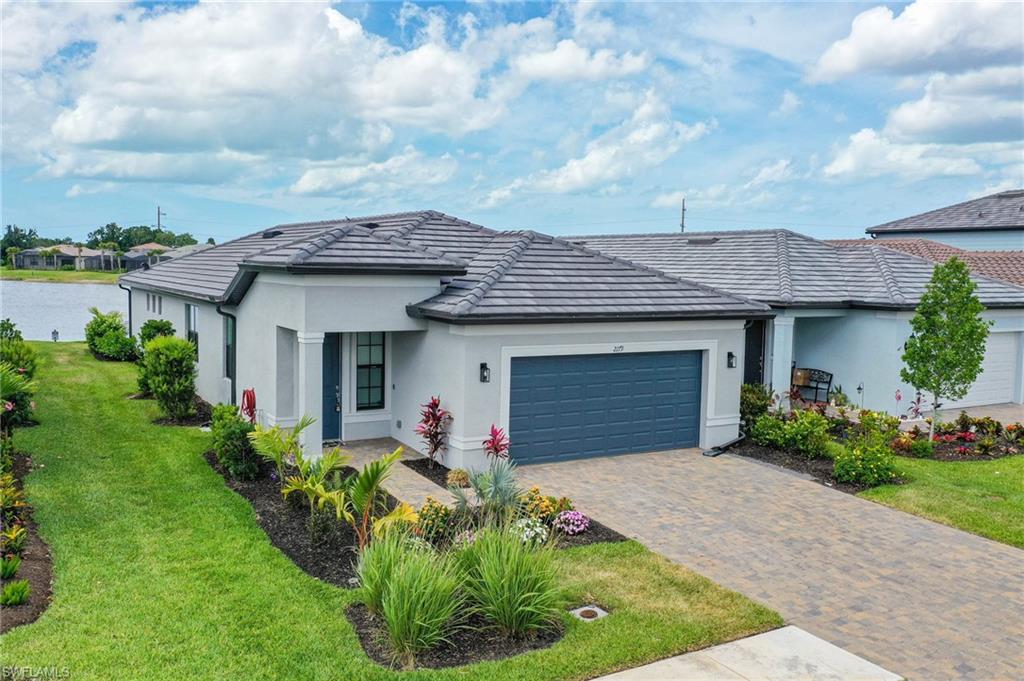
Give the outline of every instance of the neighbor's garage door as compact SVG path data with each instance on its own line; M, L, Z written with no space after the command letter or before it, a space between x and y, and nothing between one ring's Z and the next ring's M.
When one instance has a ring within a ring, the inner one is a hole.
M530 463L697 446L698 442L701 396L701 351L529 357L512 358L509 432L512 458L518 463Z
M986 353L983 363L983 371L963 399L944 405L944 408L953 409L964 407L1006 403L1012 401L1014 381L1017 375L1018 349L1021 333L990 333L986 345Z

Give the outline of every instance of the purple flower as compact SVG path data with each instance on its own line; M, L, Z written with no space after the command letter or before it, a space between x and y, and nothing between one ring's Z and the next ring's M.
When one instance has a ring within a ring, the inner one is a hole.
M580 534L584 532L589 528L590 522L590 518L578 511L572 510L567 510L558 514L553 523L553 527L557 530L571 536Z

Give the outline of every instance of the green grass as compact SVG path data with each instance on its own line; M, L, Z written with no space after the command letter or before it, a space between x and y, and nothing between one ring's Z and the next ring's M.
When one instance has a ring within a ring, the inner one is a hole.
M118 277L124 272L116 271L100 271L86 270L76 271L20 269L12 269L6 266L0 266L0 279L7 280L36 281L58 283L97 283L116 284Z
M557 556L574 603L595 600L612 610L612 616L595 623L569 622L565 638L551 648L502 661L449 670L399 673L384 670L367 659L342 611L355 594L309 578L266 540L247 501L230 491L201 458L211 436L196 429L152 425L157 410L153 402L123 399L136 385L133 365L94 361L81 343L32 343L40 353L38 408L39 426L18 431L14 440L39 466L27 479L27 492L55 559L54 600L40 620L0 637L4 666L66 667L74 679L472 679L503 680L582 679L779 626L779 615L658 556L633 542L585 547L561 552Z
M1024 549L1024 454L990 461L954 462L898 458L900 476L910 480L905 485L887 485L864 491L859 496Z

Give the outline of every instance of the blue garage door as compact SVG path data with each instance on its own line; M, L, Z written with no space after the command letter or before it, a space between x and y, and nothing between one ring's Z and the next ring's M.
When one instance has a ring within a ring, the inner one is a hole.
M512 458L519 463L532 463L697 446L698 441L701 394L701 353L697 351L531 357L512 358L511 370L510 420L509 425Z

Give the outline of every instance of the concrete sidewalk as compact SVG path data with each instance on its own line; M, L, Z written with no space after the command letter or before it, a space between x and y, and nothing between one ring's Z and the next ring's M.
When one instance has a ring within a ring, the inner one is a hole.
M601 677L595 681L899 681L901 677L793 626L788 626L770 632L663 660L647 665Z

